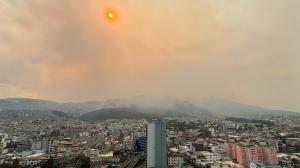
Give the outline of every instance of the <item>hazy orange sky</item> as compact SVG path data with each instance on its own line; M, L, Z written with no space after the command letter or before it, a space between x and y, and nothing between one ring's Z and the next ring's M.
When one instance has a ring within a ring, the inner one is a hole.
M122 97L138 95L166 95L184 98L198 98L210 96L217 96L266 107L300 111L300 58L299 54L300 46L300 0L294 0L157 0L0 0L0 97L28 97L67 101L99 100L117 97ZM108 22L103 13L108 9L117 12L118 19L114 22Z

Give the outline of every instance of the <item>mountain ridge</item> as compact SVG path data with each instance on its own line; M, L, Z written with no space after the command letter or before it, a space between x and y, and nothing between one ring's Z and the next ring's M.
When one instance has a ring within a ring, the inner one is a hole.
M101 109L109 109L112 111L118 111L119 113L122 111L128 112L128 108L141 114L150 114L167 117L173 114L177 117L184 116L189 116L194 118L211 119L217 119L236 116L248 118L262 118L274 116L291 115L300 115L300 113L283 110L275 110L252 105L245 104L234 101L216 97L208 97L196 100L189 100L171 97L169 96L137 96L125 98L118 98L101 101L71 102L57 102L49 100L24 98L16 98L0 99L0 111L19 110L29 110L52 111L60 111L73 116L79 117L87 113L98 111L99 114L104 111Z

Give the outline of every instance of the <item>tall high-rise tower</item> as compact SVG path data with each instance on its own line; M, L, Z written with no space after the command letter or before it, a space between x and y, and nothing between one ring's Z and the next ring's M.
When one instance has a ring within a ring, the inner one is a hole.
M166 136L166 126L165 122L161 119L157 119L153 120L148 124L147 137L147 168L167 168L167 155Z

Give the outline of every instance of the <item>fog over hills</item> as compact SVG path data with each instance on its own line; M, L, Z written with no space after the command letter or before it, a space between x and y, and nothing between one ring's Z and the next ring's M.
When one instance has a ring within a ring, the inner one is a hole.
M237 102L230 100L226 100L221 98L215 97L211 97L207 98L203 98L197 101L191 101L197 106L206 109L222 117L234 117L234 116L238 117L253 118L257 118L262 119L266 117L276 116L287 115L300 115L300 113L282 110L274 110L256 106L252 105L249 105Z
M268 117L286 115L300 115L300 113L280 110L273 110L255 106L244 104L229 100L213 97L196 100L190 100L190 101L167 96L135 96L135 97L112 99L104 101L96 101L73 103L63 103L45 100L20 98L0 99L0 111L26 111L30 110L35 111L60 111L73 116L79 117L85 120L89 120L89 118L94 118L91 120L96 120L120 118L134 118L169 117L190 117L203 119L207 119L231 117L240 117L262 119Z

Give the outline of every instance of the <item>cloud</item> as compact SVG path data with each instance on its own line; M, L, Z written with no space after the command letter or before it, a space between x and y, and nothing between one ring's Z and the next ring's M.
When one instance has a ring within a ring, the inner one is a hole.
M25 98L31 97L29 98L41 98L42 96L37 93L36 92L27 90L18 86L7 84L0 84L0 94L1 92L0 98L12 98L16 97Z
M282 1L278 0L229 1L193 0L189 1L175 0L158 1L160 0L146 1L135 0L129 1L117 0L113 1L85 0L43 1L37 0L17 1L4 0L0 2L0 83L7 83L38 93L46 98L64 100L78 100L97 99L144 94L165 94L183 97L220 96L270 107L299 110L300 93L296 87L300 85L298 61L299 63L298 51L300 22L297 17L299 13L299 1L295 0ZM102 12L109 7L119 12L120 18L119 22L115 24L106 23ZM19 96L14 92L10 92L12 96Z

